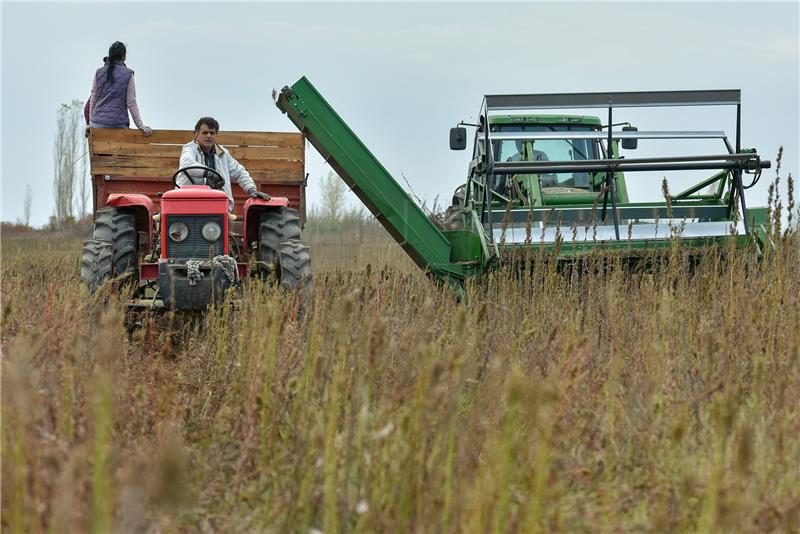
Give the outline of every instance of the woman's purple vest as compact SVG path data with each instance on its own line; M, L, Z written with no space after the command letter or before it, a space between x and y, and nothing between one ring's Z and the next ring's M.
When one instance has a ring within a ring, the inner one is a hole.
M121 62L117 62L112 74L113 82L107 80L108 65L97 70L95 76L97 93L91 121L93 125L109 128L128 128L130 124L127 105L127 94L129 81L134 71L128 68Z

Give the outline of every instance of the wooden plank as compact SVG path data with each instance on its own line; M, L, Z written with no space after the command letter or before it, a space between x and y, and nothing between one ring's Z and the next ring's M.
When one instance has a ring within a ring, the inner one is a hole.
M127 156L170 157L177 161L180 155L182 145L130 143L126 143L103 141L98 141L93 144L92 158L104 155ZM304 157L304 147L230 147L229 149L234 158L239 159L245 157L249 159L281 159L303 161Z
M303 171L291 170L273 170L269 171L256 171L250 172L251 177L257 182L272 183L284 182L303 183L305 182L305 175Z
M142 169L158 170L156 175L170 176L178 170L175 159L169 158L145 158L141 157L131 158L122 158L114 156L100 156L93 163L90 174L131 175L139 175ZM288 171L295 172L302 175L304 170L303 162L296 162L280 160L254 160L243 163L250 174L261 172Z
M253 132L220 132L217 137L217 142L223 145L228 146L277 147L288 147L302 148L305 144L305 139L302 133Z
M90 145L96 142L116 142L146 144L160 143L183 144L193 139L194 133L190 130L155 130L150 138L144 137L144 133L136 129L111 129L93 128L90 138ZM237 131L223 131L218 134L217 140L220 144L227 145L254 146L299 147L304 147L304 135L299 133Z
M153 168L108 167L98 167L92 169L92 175L109 175L113 178L138 179L144 181L151 179L154 181L163 180L161 181L169 182L177 167L174 166L168 169L163 167ZM303 170L293 169L277 169L275 170L256 170L249 173L255 181L262 181L266 183L275 182L279 182L302 183L306 179Z
M238 160L243 158L254 159L282 159L298 161L303 161L305 152L304 147L231 147L223 145L229 150L232 156Z
M178 159L173 157L156 157L132 156L121 156L99 155L92 160L92 174L99 174L104 172L97 170L108 167L137 169L135 168L154 168L173 169L173 173L178 167Z
M161 184L168 189L173 188L171 176L166 177L162 175L156 176L141 176L119 175L115 176L111 175L111 180L106 181L103 175L95 175L95 181L98 183L121 183L123 182L133 184L141 182L143 188L154 186L151 184ZM272 173L269 177L260 176L254 177L254 181L258 184L273 185L282 185L295 187L304 183L305 176L302 181L295 176L281 177L281 173ZM131 188L129 192L135 192L135 188ZM237 186L234 182L234 190Z
M256 171L285 170L296 170L302 173L304 170L304 163L301 161L277 160L263 159L256 159L252 160L248 159L240 159L239 162L246 168L249 173Z
M94 172L95 169L108 167L131 168L153 168L178 169L178 159L173 157L116 156L117 155L97 155L92 162L92 174L99 174L100 172ZM238 161L248 169L259 170L288 169L295 169L302 170L305 162L292 160L276 159L241 159Z

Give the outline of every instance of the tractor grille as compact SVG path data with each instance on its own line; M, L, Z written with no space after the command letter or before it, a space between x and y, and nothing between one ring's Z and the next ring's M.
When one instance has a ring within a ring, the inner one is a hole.
M210 258L224 253L224 234L214 243L207 242L202 236L202 226L209 221L217 222L224 233L223 217L212 215L171 215L166 218L166 228L176 222L184 222L189 229L187 238L181 242L176 242L167 237L166 249L168 258Z

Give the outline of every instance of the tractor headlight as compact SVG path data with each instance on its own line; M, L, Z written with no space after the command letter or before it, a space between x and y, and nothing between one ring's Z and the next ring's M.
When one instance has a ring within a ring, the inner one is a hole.
M168 234L171 240L178 242L185 240L188 236L189 231L188 227L185 223L181 222L175 222L169 226L168 230Z
M202 228L202 235L205 240L212 242L218 240L221 235L221 229L218 223L212 222L207 222Z

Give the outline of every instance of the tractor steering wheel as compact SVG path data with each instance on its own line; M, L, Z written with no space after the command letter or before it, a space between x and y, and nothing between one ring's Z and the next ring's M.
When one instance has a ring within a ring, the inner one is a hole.
M181 174L185 175L192 185L207 185L214 189L220 190L224 189L225 181L221 174L214 169L203 165L193 165L191 166L184 167L175 172L172 178L172 181L175 187L179 189L181 187L177 182L177 177ZM214 174L209 177L205 177L201 179L196 179L186 171L200 169ZM197 180L203 180L200 184Z

